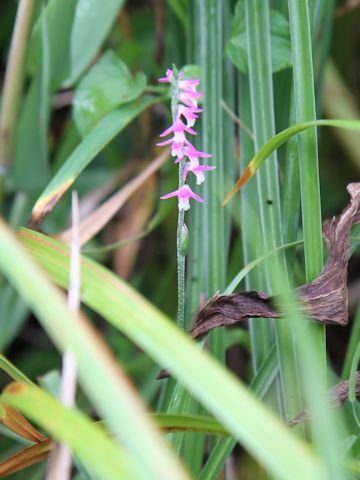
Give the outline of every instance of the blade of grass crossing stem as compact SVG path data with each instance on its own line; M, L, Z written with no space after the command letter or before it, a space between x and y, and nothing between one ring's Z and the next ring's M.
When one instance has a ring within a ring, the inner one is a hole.
M79 316L75 319L66 304L64 298L22 248L4 223L0 221L0 268L28 303L57 346L63 350L68 347L76 357L80 380L84 389L100 414L105 418L109 427L135 457L138 464L146 473L148 478L189 478L185 474L148 417L141 400L129 385L128 381L106 347L84 317ZM67 267L65 280L67 287L69 271Z
M298 141L299 149L300 182L305 259L306 278L309 282L321 272L323 264L323 254L321 224L321 214L317 140L316 129L310 129L300 134ZM297 123L316 120L311 38L311 33L308 6L308 2L301 0L288 1L293 64L295 109ZM326 385L326 364L325 331L323 326L313 325L312 334L317 336L317 347L319 359L323 366L323 384Z
M265 465L268 470L282 480L324 480L323 466L307 445L298 439L281 424L233 375L198 347L165 316L122 280L97 263L82 256L82 301L99 314L127 336L163 367L167 367L192 393L229 431L246 448ZM68 284L68 250L64 245L38 233L22 228L21 239L28 251L32 253L58 285L66 288ZM0 243L4 238L0 236Z
M245 6L246 28L248 44L248 55L250 86L250 93L254 134L255 138L255 148L258 148L275 134L275 124L271 56L270 13L268 2L261 0L245 0ZM257 177L257 185L262 232L262 236L266 252L280 246L283 242L277 158L275 151L266 164L266 168L259 171ZM301 409L301 405L296 357L291 326L288 322L281 321L276 324L276 341L280 364L280 374L282 390L282 400L284 404L286 418L293 418ZM277 293L277 285L271 282L269 273L270 263L266 262L265 274L267 278L267 286L271 286L272 292ZM282 266L282 271L286 274L285 256L282 251L279 256ZM279 402L278 409L282 408ZM267 340L271 343L271 337Z

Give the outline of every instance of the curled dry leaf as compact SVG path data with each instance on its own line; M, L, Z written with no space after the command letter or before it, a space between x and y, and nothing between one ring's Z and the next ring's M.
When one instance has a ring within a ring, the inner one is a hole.
M349 396L349 380L345 380L331 387L328 391L329 402L331 406L337 407L341 406L344 402L348 400ZM288 426L293 427L303 422L303 421L311 419L311 415L308 410L304 410L291 420L288 422ZM360 396L360 371L357 371L355 381L355 395L356 397Z
M350 244L350 231L352 225L360 222L360 183L350 183L347 188L352 200L341 214L326 222L323 227L323 237L328 249L328 259L322 273L313 281L294 290L299 299L304 313L314 321L326 324L330 323L345 326L348 320L348 295L346 287L348 259ZM198 339L215 328L232 325L237 323L247 318L280 318L280 308L279 297L272 297L266 293L254 291L247 291L228 295L215 294L197 314L190 333L193 338Z
M18 410L8 405L0 404L0 423L7 427L10 430L22 437L33 442L42 442L45 438L39 431L34 428Z

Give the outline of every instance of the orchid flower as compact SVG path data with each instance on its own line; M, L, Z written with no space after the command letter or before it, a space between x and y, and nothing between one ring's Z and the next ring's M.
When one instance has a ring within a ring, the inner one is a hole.
M177 196L178 198L178 206L179 210L188 210L190 207L189 198L193 198L199 202L204 204L204 200L199 196L193 192L189 186L185 184L181 188L169 193L164 195L159 198L162 199L166 199Z
M196 183L197 185L201 185L205 180L204 172L206 171L210 171L216 169L216 166L200 165L194 167L190 164L189 164L185 166L184 170L183 177L182 177L185 182L187 175L187 173L190 171L194 173L196 177Z

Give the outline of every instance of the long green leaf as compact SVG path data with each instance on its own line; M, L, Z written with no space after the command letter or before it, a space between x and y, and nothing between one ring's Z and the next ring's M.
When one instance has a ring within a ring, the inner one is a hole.
M159 101L159 99L154 97L142 97L141 99L111 112L101 119L99 123L95 126L72 153L68 158L40 196L33 208L30 223L33 225L38 225L46 214L50 212L55 204L74 182L78 176L84 169L108 143L138 115L145 109Z
M83 257L81 274L82 282L82 300L133 340L160 364L167 367L204 405L251 453L261 460L272 473L282 479L323 479L323 467L305 444L300 441L282 426L271 412L267 411L256 398L251 395L242 384L207 354L199 349L175 326L168 319L123 281L98 264ZM26 247L40 262L54 281L66 289L68 283L69 251L65 246L40 234L22 228L20 237Z
M111 480L118 478L136 479L138 473L130 456L112 441L100 425L94 423L79 411L63 407L56 399L39 389L23 383L13 383L0 395L0 401L16 408L37 423L58 440L66 442L77 456L95 473L106 479Z
M26 301L55 343L62 350L68 349L73 353L78 367L81 384L98 411L106 420L107 424L134 457L141 470L146 473L148 479L169 478L183 479L188 478L166 445L163 439L151 421L139 397L129 384L128 380L110 354L107 348L83 316L76 316L70 312L64 297L49 281L44 273L27 253L3 222L0 221L0 270L4 273ZM69 273L67 269L63 270L67 284ZM115 475L113 478L122 478Z
M318 120L306 122L292 126L278 133L262 146L256 153L247 166L243 173L237 181L234 186L226 197L223 202L223 206L227 204L231 199L240 189L244 185L253 177L257 170L271 154L271 153L282 145L293 136L298 134L307 129L320 126L326 126L350 130L359 131L360 133L360 121L352 120L325 120Z

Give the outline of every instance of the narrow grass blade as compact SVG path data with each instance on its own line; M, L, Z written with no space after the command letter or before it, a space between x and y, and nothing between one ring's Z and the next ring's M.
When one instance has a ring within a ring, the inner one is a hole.
M28 384L34 386L34 383L22 372L13 364L7 358L0 354L0 369L4 371L14 380L18 382L23 382Z
M341 129L351 130L360 132L360 121L352 120L330 120L321 119L302 123L288 128L277 134L273 137L261 147L259 149L247 166L245 170L224 200L222 205L225 206L241 188L244 185L253 177L257 170L271 154L271 153L282 145L292 137L302 132L307 129L314 127L324 126L333 127Z

